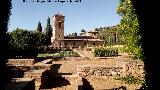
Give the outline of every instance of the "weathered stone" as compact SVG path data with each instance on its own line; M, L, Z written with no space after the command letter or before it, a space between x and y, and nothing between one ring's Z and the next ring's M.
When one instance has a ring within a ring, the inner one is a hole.
M8 63L8 65L19 66L31 66L35 64L35 60L33 59L8 59L7 65Z

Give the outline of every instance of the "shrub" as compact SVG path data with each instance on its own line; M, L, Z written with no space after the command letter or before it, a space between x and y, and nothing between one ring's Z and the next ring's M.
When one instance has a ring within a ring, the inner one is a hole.
M145 80L143 79L141 79L137 77L129 75L122 77L117 77L113 79L117 80L121 80L121 81L126 83L127 84L145 84Z
M113 57L118 56L118 49L116 48L95 48L94 51L94 56L97 57Z

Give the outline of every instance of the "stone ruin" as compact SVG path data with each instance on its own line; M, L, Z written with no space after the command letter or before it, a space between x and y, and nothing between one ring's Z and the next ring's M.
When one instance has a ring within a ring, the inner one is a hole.
M106 78L117 76L124 76L129 75L141 77L143 78L145 74L144 73L144 64L136 61L117 61L118 64L114 66L96 65L83 65L77 66L77 75L58 75L60 76L66 80L70 82L69 83L67 86L63 86L58 89L58 87L56 88L52 88L52 90L57 90L62 89L60 90L65 90L65 88L68 88L68 90L83 90L83 88L84 84L83 79L87 79L91 77ZM35 63L34 59L28 60L25 59L20 61L21 60L16 59L15 62L12 58L10 61L9 59L8 65L14 65L18 67L26 66L30 66L30 70L24 72L24 74L23 78L13 78L12 83L8 84L6 90L12 90L9 88L13 88L17 90L25 90L25 88L29 88L29 86L34 86L34 89L32 90L50 90L48 89L42 89L45 87L45 83L49 80L49 76L48 75L54 70L51 68L54 64L52 63L52 59L47 59L43 61L36 63ZM71 60L71 61L76 58L64 58L64 60ZM55 72L52 76L53 77L57 77ZM21 84L15 84L15 82L21 82ZM23 80L26 83L22 83ZM50 62L50 64L48 64L46 63ZM82 60L82 57L78 57L81 58ZM76 59L78 59L77 56ZM29 90L31 90L30 88Z

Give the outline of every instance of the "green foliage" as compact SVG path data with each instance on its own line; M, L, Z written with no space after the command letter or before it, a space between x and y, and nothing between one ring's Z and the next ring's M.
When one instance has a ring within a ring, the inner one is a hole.
M52 32L52 28L50 24L50 18L48 16L47 23L45 31L46 29L46 37L47 39L46 44L49 45L51 44L51 40Z
M47 44L47 39L45 33L40 33L34 32L34 33L36 37L37 38L38 38L36 42L36 45L35 45L37 48L38 52L42 52Z
M83 28L81 31L82 33L86 33L86 32Z
M82 35L86 33L87 32L83 29L82 29L79 35Z
M72 33L73 38L74 37L77 37L77 33L75 32L76 33Z
M143 50L141 46L141 37L140 28L139 24L138 17L135 13L135 9L134 11L133 6L131 0L120 0L119 3L119 5L117 9L117 13L121 16L122 16L122 18L120 22L120 27L122 31L122 39L125 44L124 51L128 52L133 58L142 59L143 59Z
M54 54L54 56L63 57L80 57L78 53L71 51L61 51L61 52Z
M17 28L17 29L11 32L8 32L7 34L8 38L9 42L8 40L9 48L9 54L12 58L13 55L13 57L18 56L28 57L29 56L36 56L38 52L38 51L42 50L42 47L45 43L45 38L44 34L35 32L34 31L30 31Z
M113 57L118 56L118 49L116 48L96 48L95 47L94 52L95 57Z
M117 26L105 27L101 28L103 27L97 28L95 28L97 29L95 30L99 32L97 36L99 36L97 37L104 41L104 44L103 42L104 46L112 45L116 45L123 44L122 40L121 39L121 35L122 31L121 33L122 29L121 31L119 25L115 25Z
M42 57L53 56L55 54L46 53L42 53L44 54L38 54L37 58L38 57Z
M126 83L127 84L145 84L145 80L143 79L141 79L137 77L129 75L122 77L116 77L113 79L117 80L121 80L121 81Z
M40 21L38 22L37 31L38 33L42 33L42 27Z

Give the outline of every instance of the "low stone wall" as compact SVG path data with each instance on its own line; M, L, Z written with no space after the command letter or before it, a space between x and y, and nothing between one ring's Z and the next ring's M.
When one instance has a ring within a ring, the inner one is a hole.
M82 54L86 57L90 59L94 59L94 55L93 51L95 51L91 48L86 48L82 49L76 49L73 51L78 52Z
M52 59L46 59L40 62L35 63L34 65L43 65L48 64L52 64Z
M47 76L48 72L48 70L44 69L40 70L31 70L27 72L24 73L24 78L34 78L35 80L35 90L38 90L44 86L48 78L48 74Z
M29 66L34 65L35 61L34 59L8 59L8 60L7 64L15 66Z
M74 61L78 60L76 61L86 60L88 58L84 57L65 57L59 58L61 57L58 58L57 56L57 59L67 61ZM54 61L56 58L55 56L55 58Z
M77 84L77 90L83 90L83 84L82 77L78 77Z
M95 65L91 65L77 66L77 72L78 76L85 78L88 77L92 76L92 75L100 77L105 76L118 76L116 75L122 76L131 75L137 77L144 78L145 75L144 70L144 64L136 61L132 61L124 62L121 61L118 63L119 64L111 67L107 66Z
M117 63L120 64L118 65L123 67L123 71L124 75L131 75L137 77L143 78L145 76L144 67L144 63L141 61L129 61L131 62L127 61L125 61Z
M92 76L92 75L100 77L103 76L112 76L121 75L123 72L122 73L123 69L122 67L114 67L100 66L95 66L91 65L93 66L88 65L86 66L78 66L77 68L77 72L78 76L85 78L88 77Z
M26 89L30 90L34 90L34 82L33 84L34 80L35 79L29 78L12 78L11 82L8 84L6 86L5 90L28 90ZM29 87L29 85L30 85L30 86Z

